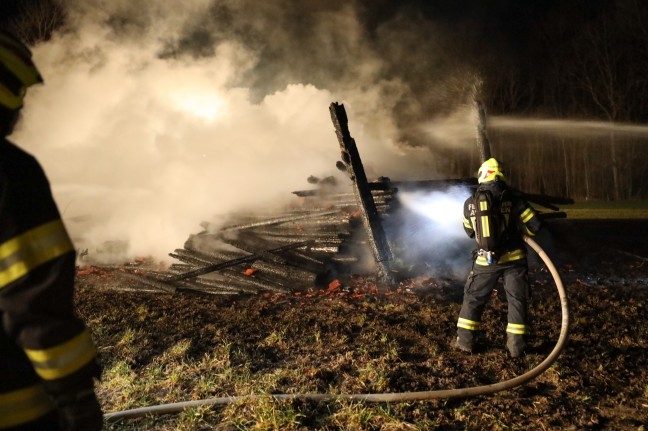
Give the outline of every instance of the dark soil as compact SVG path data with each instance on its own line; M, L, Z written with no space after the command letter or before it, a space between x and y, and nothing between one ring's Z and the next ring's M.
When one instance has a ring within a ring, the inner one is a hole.
M77 301L79 314L87 321L101 321L102 333L95 336L104 365L116 361L106 334L124 332L124 323L145 332L149 338L128 359L133 367L142 367L178 340L191 339L190 354L203 355L225 341L232 342L241 359L254 363L254 373L268 373L277 368L303 367L307 363L312 372L282 381L276 393L289 392L295 387L312 392L328 392L332 387L342 393L419 391L467 387L499 382L521 374L542 361L554 346L559 333L561 312L557 291L546 269L532 258L530 276L533 294L530 307L533 331L526 357L514 360L507 357L505 346L506 303L502 288L495 291L483 318L484 340L478 353L468 354L452 350L456 319L461 305L463 280L438 279L432 274L405 280L397 286L380 286L365 277L356 276L343 280L341 287L317 288L294 295L259 295L243 297L223 297L181 292L171 295L115 291L109 288L119 280L103 269L79 271ZM554 220L539 239L561 272L570 302L570 338L565 350L549 370L525 386L478 398L396 403L390 408L403 422L419 423L424 419L441 429L643 430L648 422L648 251L646 240L648 222L631 220L606 221ZM351 351L375 358L388 348L396 352L383 379L361 381L350 355L348 361L332 360ZM321 418L331 414L335 406L302 401L297 408L304 414L303 429L346 429L323 425ZM262 342L273 330L283 333L282 347L264 346ZM214 396L233 393L233 388L215 388ZM127 319L144 311L146 319ZM322 342L312 343L315 333Z

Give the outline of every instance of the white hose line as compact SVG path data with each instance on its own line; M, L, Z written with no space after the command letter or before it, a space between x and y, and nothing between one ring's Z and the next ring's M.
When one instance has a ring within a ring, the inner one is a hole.
M558 271L542 248L532 239L525 235L524 240L541 258L551 273L555 282L561 302L562 318L561 328L558 340L554 348L542 362L527 372L514 378L494 384L464 388L441 390L395 393L339 394L274 394L239 396L223 397L158 405L104 414L104 420L111 422L123 419L180 412L188 408L207 405L221 405L241 401L251 401L270 397L277 400L286 400L299 399L317 401L326 401L344 399L371 402L393 402L414 401L468 397L491 394L519 386L537 377L550 367L557 359L565 345L568 337L569 315L567 295Z

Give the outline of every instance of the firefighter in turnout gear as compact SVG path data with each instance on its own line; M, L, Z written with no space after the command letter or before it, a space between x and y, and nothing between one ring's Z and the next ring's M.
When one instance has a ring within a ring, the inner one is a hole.
M94 378L100 377L100 368L96 359L96 350L88 330L72 309L76 254L52 197L48 181L38 162L6 139L12 131L20 113L27 87L43 81L32 61L29 49L11 35L0 32L0 404L0 430L24 431L28 430L49 431L96 431L102 428L102 413L94 391Z
M513 190L507 186L504 172L499 162L492 158L483 163L478 172L478 187L474 194L464 202L463 227L468 236L476 239L477 243L472 268L468 276L464 291L464 297L457 324L456 348L469 352L473 352L480 327L483 310L498 280L502 279L508 305L507 347L511 357L518 357L523 354L525 347L525 336L528 332L527 324L527 304L529 297L528 266L522 234L533 236L541 229L541 222L532 207Z

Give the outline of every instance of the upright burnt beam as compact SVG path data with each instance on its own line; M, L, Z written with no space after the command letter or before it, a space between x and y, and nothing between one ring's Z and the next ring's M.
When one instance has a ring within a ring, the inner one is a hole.
M475 100L476 109L478 118L477 119L477 142L479 147L481 160L483 162L491 158L492 156L491 147L487 132L487 126L486 113L485 108L483 104L480 100Z
M359 205L364 226L367 233L374 257L378 267L380 278L384 281L393 282L393 275L391 271L392 261L392 255L367 179L355 141L351 136L348 127L348 118L343 104L334 103L330 104L330 113L340 147L342 160L345 165L346 171L353 182L356 199Z

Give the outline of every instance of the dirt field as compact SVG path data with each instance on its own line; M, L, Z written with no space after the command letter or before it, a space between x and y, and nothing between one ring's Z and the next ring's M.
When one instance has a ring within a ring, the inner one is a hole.
M505 352L506 303L501 288L493 295L483 319L485 341L476 355L456 352L451 347L462 296L463 280L438 279L432 274L403 281L399 286L378 286L365 277L350 277L338 285L289 295L260 295L244 297L222 297L183 292L172 295L112 291L111 286L123 282L110 271L88 268L78 273L78 311L92 328L104 368L104 379L98 390L106 412L171 402L256 393L373 393L419 391L458 388L495 383L522 374L542 361L553 347L560 331L560 303L548 271L533 260L530 275L533 293L530 309L533 329L527 356L512 361ZM529 384L493 395L473 398L385 404L267 400L194 410L190 413L124 421L108 425L107 429L164 429L425 430L429 429L452 430L645 430L648 420L648 247L645 241L648 223L639 220L606 221L552 220L544 237L539 238L559 268L569 295L571 319L569 343L556 363Z

